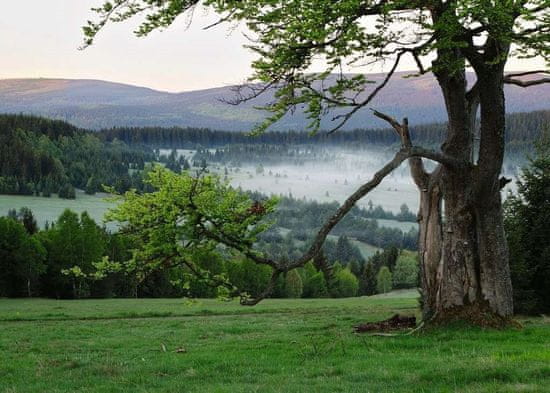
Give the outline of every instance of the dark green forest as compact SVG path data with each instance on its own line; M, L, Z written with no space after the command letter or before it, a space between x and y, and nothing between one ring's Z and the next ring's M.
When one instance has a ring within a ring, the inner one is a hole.
M336 146L354 148L364 148L370 146L390 146L399 142L396 135L389 129L359 130L329 134L320 132L315 135L299 132L272 132L253 137L244 133L195 128L117 128L96 132L79 129L65 122L26 115L0 115L0 193L50 196L53 192L64 198L74 198L74 187L93 193L103 190L103 185L112 186L120 193L132 188L143 189L142 172L148 162L162 161L171 169L188 169L191 164L182 158L160 156L151 149L161 147L198 149L195 159L195 166L207 163L236 164L261 160L265 163L287 162L299 165L309 160L331 161L331 153L312 146ZM526 155L533 152L533 141L540 137L543 128L550 120L550 110L507 115L507 169L513 172L516 165L525 162ZM412 127L413 138L425 145L436 145L441 142L445 131L445 124L429 124ZM214 153L204 148L218 148Z
M43 229L39 229L30 210L23 207L19 212L13 211L6 217L0 217L0 296L16 297L27 296L38 296L58 298L115 297L217 297L216 289L203 280L195 277L186 288L178 284L178 278L186 273L184 268L175 268L142 275L141 271L112 273L106 276L89 276L106 256L113 262L126 261L136 246L124 233L112 233L100 226L86 213L79 215L67 209L54 223ZM412 253L399 250L395 245L365 260L357 246L352 244L345 234L334 240L329 240L325 247L330 266L330 270L320 271L311 263L298 271L290 272L280 280L273 297L344 297L376 294L376 273L386 265L395 275L395 288L411 288L417 286L417 262ZM270 275L269 270L246 259L226 254L224 260L215 261L208 259L197 261L201 267L213 269L215 274L225 274L233 284L255 296L265 287ZM290 256L305 249L309 240L290 231L284 236L275 228L264 233L257 246L264 252ZM287 208L294 202L286 202ZM319 211L313 208L313 215Z
M314 135L298 131L276 132L267 132L253 137L244 132L237 132L213 130L205 128L176 128L149 127L139 128L126 127L100 130L100 135L107 141L119 140L131 145L144 145L167 148L219 147L228 145L241 144L302 145L335 145L343 147L364 147L370 145L390 145L400 143L399 139L391 129L356 129L352 131L345 131L329 134L321 131ZM539 138L545 125L550 122L550 111L545 111L507 114L506 119L506 139L508 155L524 154L533 150L532 142ZM443 141L446 128L445 122L421 125L411 125L411 133L414 141L425 146L438 145Z
M76 128L65 122L24 115L0 115L0 193L5 194L40 195L48 198L52 193L58 193L60 197L71 198L75 196L74 188L82 189L91 194L103 190L102 185L112 186L121 193L127 190L137 181L131 177L135 172L143 169L146 162L153 161L155 157L151 151L129 147L120 141L104 142L94 133Z
M50 196L57 192L63 197L74 197L74 187L90 193L103 190L103 185L111 186L120 194L134 187L140 193L154 191L143 180L153 162L162 162L165 167L176 172L210 163L229 164L245 154L251 161L266 160L300 163L309 160L330 160L330 153L313 145L329 143L329 136L321 134L312 137L299 133L267 133L253 139L241 133L193 129L114 129L96 133L76 128L64 122L23 115L2 115L0 121L0 193ZM39 229L31 211L24 208L0 219L0 296L40 296L57 298L110 297L216 297L216 289L197 277L184 287L178 277L186 273L184 268L150 272L114 272L106 276L90 277L105 256L113 262L127 260L136 246L124 233L112 233L84 213L80 215L66 210L56 222ZM405 204L397 214L369 204L368 208L355 207L333 230L324 247L328 269L311 264L280 277L273 297L341 297L373 294L396 288L412 288L418 285L418 264L415 254L418 232L378 226L376 218L415 222L416 216ZM550 285L550 256L547 245L549 216L548 149L531 147L548 121L550 110L509 116L507 149L517 155L537 154L525 168L519 184L519 195L509 197L505 207L517 312L527 313L548 312L550 305L546 288ZM323 203L281 196L276 210L267 218L275 223L259 237L256 247L268 255L291 259L305 251L319 227L338 207L338 203ZM253 296L257 295L269 281L269 269L228 253L221 261L198 261L202 268L227 276L232 283ZM341 145L362 143L389 144L396 142L389 130L357 131L334 134L330 142ZM192 163L174 153L165 156L152 149L160 146L193 147L198 146L219 147L212 151L201 147ZM443 125L427 125L417 129L417 138L437 144ZM360 243L376 246L380 250L366 259L358 247ZM255 201L265 200L266 196L252 191L248 196Z

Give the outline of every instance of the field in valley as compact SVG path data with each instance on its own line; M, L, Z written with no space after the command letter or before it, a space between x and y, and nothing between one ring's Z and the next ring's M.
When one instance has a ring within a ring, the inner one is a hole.
M62 301L39 299L0 299L0 393L26 392L377 392L550 392L550 321L546 318L524 319L522 330L487 331L458 327L428 331L413 335L396 337L376 337L354 334L351 327L357 323L385 318L396 312L418 315L416 291L401 291L367 298L268 300L253 308L215 300L187 301L183 299L125 299Z
M59 198L55 195L49 198L19 195L0 195L0 216L6 215L10 209L14 209L18 210L22 207L27 207L32 210L40 227L44 226L46 222L52 223L58 219L58 218L65 209L70 209L80 214L80 213L86 210L97 223L102 223L104 214L112 204L105 200L106 194L87 195L82 191L76 191L76 199L63 199Z

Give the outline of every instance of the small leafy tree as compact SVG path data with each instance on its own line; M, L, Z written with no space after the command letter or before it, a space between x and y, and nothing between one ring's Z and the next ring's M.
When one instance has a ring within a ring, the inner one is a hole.
M326 280L322 272L317 272L312 275L308 277L306 282L304 283L304 287L303 296L309 298L324 298L329 296L329 293Z
M377 285L376 272L375 268L371 260L365 264L363 272L360 279L360 286L359 291L360 295L366 295L368 296L376 294L377 290L376 283Z
M95 177L93 176L91 176L86 183L85 189L85 193L89 195L94 195L98 189L99 188L99 184Z
M18 216L19 221L23 224L28 234L32 235L38 232L38 226L32 210L27 207L22 207L19 211Z
M411 255L405 255L401 254L397 260L397 262L393 271L393 287L397 289L402 288L414 288L418 286L418 263L415 258Z
M380 293L387 293L391 291L392 289L392 274L388 267L384 266L379 270L379 271L376 278L377 284L377 292Z
M297 270L292 270L286 274L285 279L285 291L286 297L291 298L301 298L303 291L303 285L302 280Z
M40 241L33 235L28 234L23 224L9 217L0 217L0 296L32 296L39 277L45 271L46 267L44 263L46 252Z
M230 295L241 295L244 303L249 295L260 296L266 286L273 285L281 272L271 273L271 261L263 256L254 247L258 235L271 225L262 219L275 207L276 199L253 201L245 194L230 187L216 176L203 173L196 176L186 173L177 174L159 166L149 172L147 182L153 189L152 193L140 194L132 190L120 196L121 203L107 214L107 219L121 223L120 231L135 246L131 251L131 257L121 267L141 279L158 270L178 267L182 270L181 284L189 288L190 282L198 278ZM227 267L228 275L222 274L223 270L211 265L211 261L232 261ZM102 271L120 270L120 263L102 265ZM238 285L230 283L229 274Z
M61 186L58 192L58 196L61 198L66 199L75 199L76 197L75 191L74 187L70 184L69 183L65 183L65 184Z
M356 296L359 288L359 283L357 278L347 267L338 271L335 275L334 285L335 287L335 291L338 297L352 297Z

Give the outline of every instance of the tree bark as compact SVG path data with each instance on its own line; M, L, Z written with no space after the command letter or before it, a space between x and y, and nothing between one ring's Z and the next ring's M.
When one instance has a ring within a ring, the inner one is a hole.
M419 212L419 242L424 318L440 323L456 319L465 320L478 324L503 325L512 314L512 292L508 262L508 254L503 226L499 177L504 153L504 102L502 73L492 70L482 74L478 73L479 95L478 100L481 111L480 150L478 162L459 170L439 166L432 174L425 173L420 159L410 159L411 174L421 193ZM467 98L465 72L458 72L451 76L436 74L445 98L449 120L446 140L442 147L444 153L461 160L472 161L474 145L474 121L477 103Z

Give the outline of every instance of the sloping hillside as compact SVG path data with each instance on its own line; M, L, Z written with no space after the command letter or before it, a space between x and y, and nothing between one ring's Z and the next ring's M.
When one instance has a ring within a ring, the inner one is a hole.
M182 126L247 131L266 115L253 107L269 101L273 98L269 93L253 101L237 106L232 106L219 101L233 97L230 87L225 87L179 93L167 93L146 88L94 80L37 79L9 79L0 81L0 113L28 113L66 120L80 127L96 129L117 126ZM389 112L398 117L408 116L412 124L445 121L442 98L436 82L431 74L406 80L402 73L397 75L379 95L371 106ZM524 89L514 86L506 86L508 112L530 111L550 108L550 87L542 85ZM384 126L365 109L352 118L346 128L371 128ZM303 115L299 112L293 115L286 116L274 129L283 130L302 130L306 123ZM369 78L378 83L384 75L374 73ZM327 129L331 125L329 116L323 125Z

